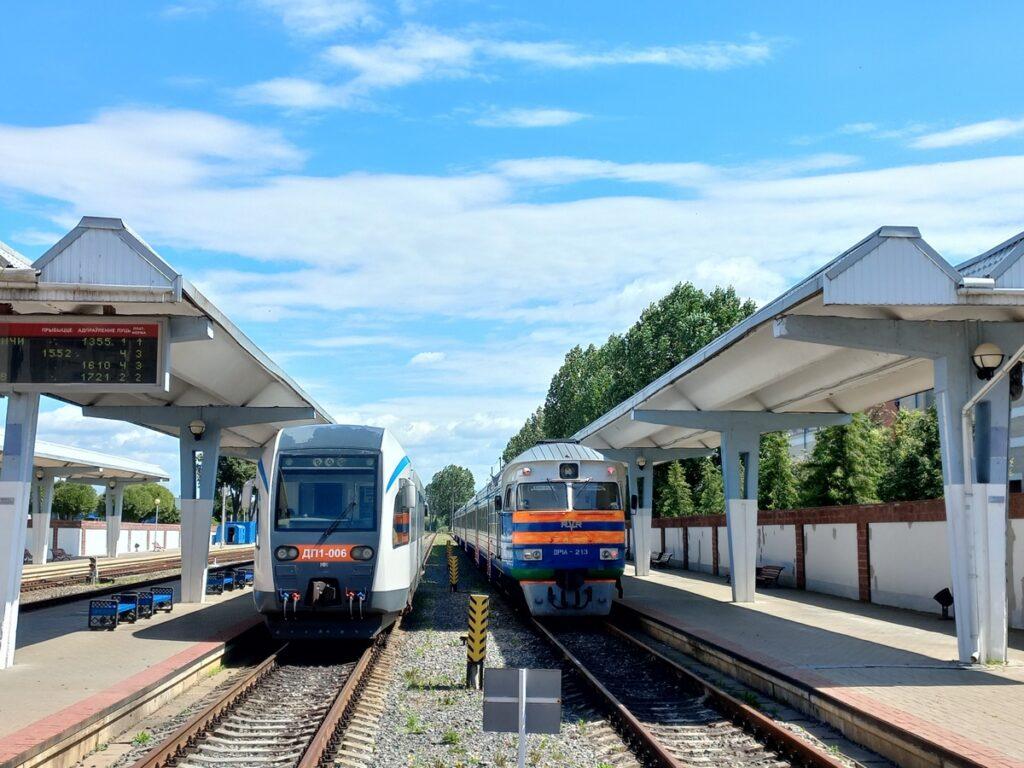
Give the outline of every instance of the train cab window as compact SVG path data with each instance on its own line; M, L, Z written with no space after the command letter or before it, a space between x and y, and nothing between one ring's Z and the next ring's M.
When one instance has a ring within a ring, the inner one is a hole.
M578 482L573 484L573 510L622 510L619 499L619 487L617 483L611 482Z
M520 510L562 510L568 508L567 488L565 483L561 482L547 481L548 482L520 483L517 487L517 503L516 508Z
M512 511L512 486L510 485L506 487L503 508L504 511Z
M277 502L275 506L275 528L280 530L323 532L329 528L336 531L371 531L376 529L377 464L376 457L341 457L287 456L282 458L278 481Z

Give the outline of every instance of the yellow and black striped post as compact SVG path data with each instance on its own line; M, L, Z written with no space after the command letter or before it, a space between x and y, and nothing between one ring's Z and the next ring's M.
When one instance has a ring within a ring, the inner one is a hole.
M486 654L487 634L487 628L489 613L489 596L480 594L471 594L469 598L468 629L468 635L466 641L467 652L466 687L479 690L483 687L484 663Z
M459 570L458 556L450 555L448 558L448 564L450 587L451 592L458 592Z

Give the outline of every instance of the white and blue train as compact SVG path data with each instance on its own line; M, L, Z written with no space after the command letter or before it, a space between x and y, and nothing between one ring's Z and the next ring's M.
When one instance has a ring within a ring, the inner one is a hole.
M531 614L566 616L607 615L619 585L625 562L625 497L626 465L607 459L597 451L575 443L564 441L538 444L507 463L496 477L453 515L453 535L489 576L508 582L519 589Z
M282 429L259 462L257 475L258 531L255 564L255 601L273 635L280 638L371 638L397 619L410 605L420 577L423 555L426 507L422 485L401 445L388 430L366 426L316 425Z

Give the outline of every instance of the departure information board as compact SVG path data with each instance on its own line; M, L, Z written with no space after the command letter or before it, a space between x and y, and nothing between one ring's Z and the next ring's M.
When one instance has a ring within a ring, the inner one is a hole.
M164 379L162 347L164 324L152 319L133 321L38 319L13 319L0 322L0 389L18 389L19 385L38 390L85 387L92 389L137 389L149 387L162 387Z

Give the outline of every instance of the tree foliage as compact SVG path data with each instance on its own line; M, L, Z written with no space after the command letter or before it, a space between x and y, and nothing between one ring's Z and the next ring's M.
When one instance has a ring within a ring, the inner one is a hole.
M878 487L879 497L885 501L900 501L941 497L944 491L943 483L937 414L933 407L925 411L911 410L901 410L886 433L882 448L883 470Z
M448 465L435 474L425 489L430 514L435 520L438 528L450 528L452 513L460 507L473 496L475 487L473 475L469 469L456 465Z
M53 501L51 511L52 515L60 519L77 519L96 512L98 496L93 486L62 481L55 482Z
M711 457L700 460L700 480L697 489L696 506L697 514L704 515L716 515L723 514L725 510L724 488L722 475L720 467Z
M552 438L567 438L602 414L607 409L608 395L613 383L611 372L607 364L606 355L593 345L584 348L576 345L568 352L562 365L552 378L544 406L544 425L546 434Z
M680 461L674 461L668 464L665 480L661 488L656 505L656 512L659 517L677 517L695 515L695 509L691 487L687 479L685 470Z
M228 491L228 498L231 510L231 516L236 519L240 511L241 501L241 493L245 483L256 476L256 464L248 460L223 455L219 457L217 468L216 493L217 500L221 498L222 488L227 487ZM216 504L215 509L215 515L219 517L220 504Z
M882 439L879 431L866 415L859 413L854 415L849 424L821 429L816 436L816 441L809 458L803 467L803 478L801 486L802 503L809 506L873 503L879 501L878 487L882 472L881 453Z
M794 464L789 452L789 442L786 432L775 432L762 435L760 443L759 460L758 507L765 510L790 509L799 504L799 491Z
M158 521L162 523L175 523L180 522L180 514L175 504L175 499L171 491L164 486L154 483L128 485L124 492L122 517L126 521L153 521L156 516L157 510L156 500L160 499Z
M523 452L531 448L546 437L545 428L545 413L543 405L537 409L526 421L523 426L508 442L502 455L502 462L507 463Z

